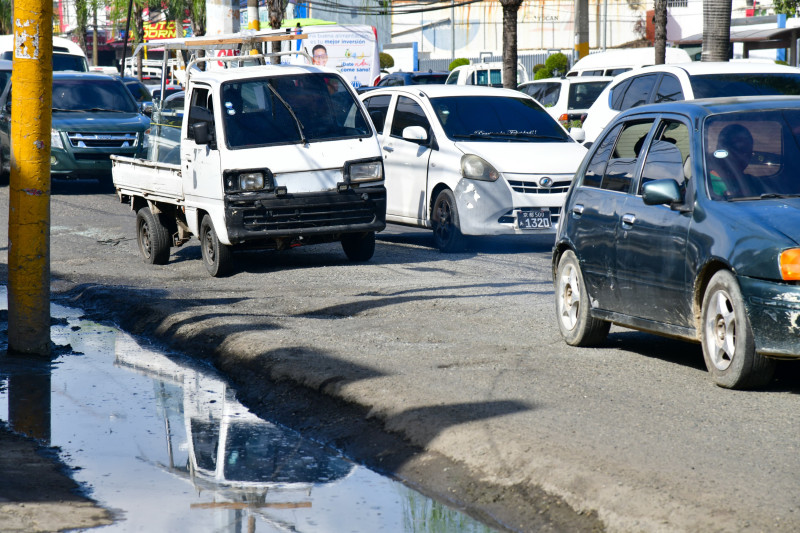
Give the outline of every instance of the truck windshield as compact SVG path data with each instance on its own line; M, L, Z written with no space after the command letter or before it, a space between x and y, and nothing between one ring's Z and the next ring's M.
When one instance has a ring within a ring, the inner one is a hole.
M106 80L95 78L88 79L80 78L69 78L59 79L54 77L52 91L52 106L54 111L109 111L116 112L137 113L137 106L131 94L119 80L110 78Z
M371 136L371 129L356 100L338 75L325 73L309 73L296 75L253 79L225 83L222 88L222 101L225 133L227 146L233 149L276 144L323 141Z

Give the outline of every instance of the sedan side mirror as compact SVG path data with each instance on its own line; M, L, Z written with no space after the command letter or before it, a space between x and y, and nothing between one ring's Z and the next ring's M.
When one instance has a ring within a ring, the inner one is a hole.
M660 179L646 182L642 188L642 196L643 200L646 205L671 205L683 202L683 195L677 181L670 179Z

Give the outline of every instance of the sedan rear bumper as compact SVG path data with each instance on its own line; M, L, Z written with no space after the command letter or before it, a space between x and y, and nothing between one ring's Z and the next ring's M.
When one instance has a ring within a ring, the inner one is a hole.
M785 358L800 358L800 285L793 285L783 282L775 282L740 276L738 279L753 330L756 349L759 354Z

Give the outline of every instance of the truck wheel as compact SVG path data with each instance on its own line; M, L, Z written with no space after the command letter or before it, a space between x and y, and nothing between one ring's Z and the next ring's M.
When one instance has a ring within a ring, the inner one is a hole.
M460 230L460 224L455 199L453 193L448 189L444 189L438 193L433 205L432 214L432 222L435 244L439 250L446 253L460 251L463 247L463 236Z
M342 247L346 255L351 261L358 262L365 262L371 259L374 253L375 247L375 232L367 232L365 233L356 233L343 235L341 241Z
M137 212L137 239L140 252L145 261L150 264L162 265L168 263L170 252L170 236L166 225L162 219L163 215L154 215L148 207L144 207Z
M205 215L201 223L200 233L201 249L203 261L207 270L212 277L221 277L227 275L230 271L232 267L232 252L230 246L220 243L217 235L214 229L210 215Z

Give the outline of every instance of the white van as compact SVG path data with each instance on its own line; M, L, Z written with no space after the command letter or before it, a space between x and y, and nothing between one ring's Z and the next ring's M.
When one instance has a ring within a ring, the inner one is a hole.
M53 71L75 71L86 72L89 70L86 56L82 49L77 44L70 40L65 38L53 36ZM0 38L0 59L13 60L14 39L14 35L2 35Z
M614 49L590 54L577 61L567 73L566 77L577 76L614 76L632 69L655 64L655 50L652 46L644 48ZM678 48L666 48L665 57L665 63L683 63L690 62L691 58L685 50Z
M445 84L472 85L478 85L498 87L503 87L503 80L502 76L503 66L503 62L483 62L458 66L450 72ZM520 63L517 64L517 82L515 87L525 82L529 81L525 67Z

